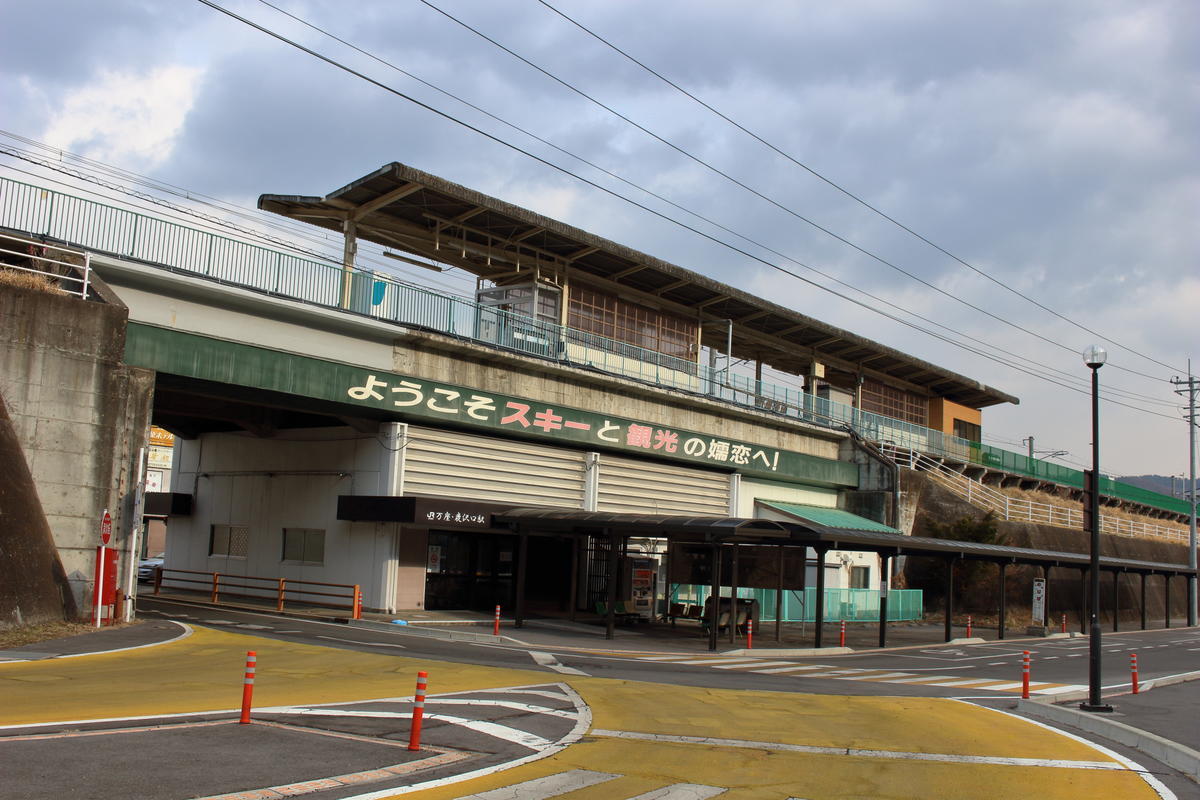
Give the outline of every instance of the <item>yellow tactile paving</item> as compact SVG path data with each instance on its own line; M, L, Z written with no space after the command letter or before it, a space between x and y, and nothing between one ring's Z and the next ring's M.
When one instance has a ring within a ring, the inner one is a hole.
M1090 747L1014 718L955 701L932 698L890 697L865 697L723 690L653 685L612 681L605 682L603 691L589 691L586 682L571 681L592 708L594 726L603 729L692 736L707 736L808 745L1008 757L1047 757L1076 760L1109 760Z
M586 769L622 774L621 783L613 781L562 795L562 800L617 800L676 783L694 783L731 789L719 800L781 800L790 796L818 800L911 800L921 798L972 800L1033 796L1041 800L1077 800L1082 797L1118 797L1124 800L1151 800L1158 797L1135 773L1055 768L933 763L791 753L679 744L588 739L546 760L468 782L405 795L423 800L446 800L572 769Z
M64 720L151 715L240 708L246 651L255 649L258 658L254 706L327 703L391 696L409 696L414 690L417 670L430 671L429 690L433 694L496 686L551 682L556 678L544 672L502 669L364 653L293 643L197 627L191 637L151 648L49 661L0 664L0 724L25 724Z

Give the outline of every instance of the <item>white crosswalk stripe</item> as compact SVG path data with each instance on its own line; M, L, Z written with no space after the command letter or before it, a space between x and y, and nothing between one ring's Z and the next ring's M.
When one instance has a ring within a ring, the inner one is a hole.
M961 675L935 675L877 669L804 664L747 657L719 657L701 658L657 655L639 657L640 660L663 664L695 666L787 677L879 682L879 683L924 685L947 688L972 688L989 691L1018 692L1023 688L1020 682L985 677L965 678ZM1053 695L1087 688L1079 685L1044 682L1030 682L1031 694Z
M461 796L456 800L548 800L592 786L602 784L622 776L617 774L575 769L475 794ZM728 790L724 788L692 783L678 783L630 797L626 800L706 800L723 794ZM609 794L614 800L618 800L617 796Z

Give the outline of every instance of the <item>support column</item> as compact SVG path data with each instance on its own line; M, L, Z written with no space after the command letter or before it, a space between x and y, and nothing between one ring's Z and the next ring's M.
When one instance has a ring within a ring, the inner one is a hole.
M826 550L821 547L814 548L817 554L817 584L815 592L815 623L814 648L822 648L824 618L825 614L825 571L824 567Z
M606 596L606 639L615 639L616 614L615 609L617 598L619 578L618 574L619 568L619 546L620 540L618 536L610 531L606 531L609 549L608 560L608 582Z
M953 592L953 576L954 558L949 556L946 560L945 594L944 613L944 641L949 642L952 638Z
M714 542L711 548L711 560L712 564L710 572L711 588L710 597L711 607L709 615L709 651L717 651L718 628L720 613L720 606L721 564L719 543Z
M340 306L344 309L350 309L352 290L352 278L357 249L357 229L356 222L352 219L348 218L343 222L344 238L343 266L341 278Z
M779 545L778 552L778 570L776 592L776 611L775 634L776 642L781 642L781 634L783 610L783 589L784 581L785 549L785 545Z
M514 621L514 627L519 628L523 627L525 606L525 590L527 578L527 562L528 534L522 532L519 536L517 568L517 585Z
M889 588L888 583L890 555L880 553L879 604L879 631L878 644L880 648L886 647L887 635L888 605L888 594Z
M1001 640L1005 639L1006 631L1006 570L1007 564L1004 562L999 562L999 609L998 632L998 639Z

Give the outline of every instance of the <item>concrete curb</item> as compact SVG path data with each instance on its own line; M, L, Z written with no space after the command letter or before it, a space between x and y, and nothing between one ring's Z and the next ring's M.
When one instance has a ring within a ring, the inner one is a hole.
M1200 781L1200 752L1159 736L1108 718L1103 714L1085 712L1040 701L1020 699L1018 703L1018 710L1031 716L1081 729L1113 740L1137 750L1188 775L1194 780Z

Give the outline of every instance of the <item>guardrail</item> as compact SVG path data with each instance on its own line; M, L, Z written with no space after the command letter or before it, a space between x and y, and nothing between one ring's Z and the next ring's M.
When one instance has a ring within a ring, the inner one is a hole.
M851 427L863 438L1081 489L1082 472L860 409L785 386L577 330L407 284L380 273L356 268L350 270L349 308L345 310L409 326L415 326L539 358L618 375L826 427ZM257 245L7 178L0 178L0 225L29 232L270 294L331 308L341 308L343 265ZM1100 477L1104 494L1183 514L1191 514L1190 503Z
M160 595L165 580L173 584L169 588L177 588L208 595L211 604L220 605L222 596L259 600L276 600L276 611L283 612L289 600L305 605L338 608L346 606L354 619L361 619L362 595L360 585L330 583L273 577L234 575L212 572L164 568L156 567L154 579L154 595ZM323 598L346 599L347 603L336 603ZM328 592L320 589L348 589L348 592ZM244 589L255 590L253 594L231 590ZM204 576L204 578L178 577L174 576ZM321 588L315 589L301 588L310 586Z
M900 466L924 472L941 485L973 505L996 514L1000 519L1008 521L1024 521L1060 527L1084 530L1084 517L1082 507L1059 506L1011 496L966 475L923 453L884 443L879 448L887 457ZM1156 538L1185 543L1189 540L1188 531L1100 514L1100 532L1111 535L1140 538Z
M86 298L91 278L90 267L90 254L50 244L7 233L0 232L0 268L11 270L25 274L42 276L53 286L65 293Z

